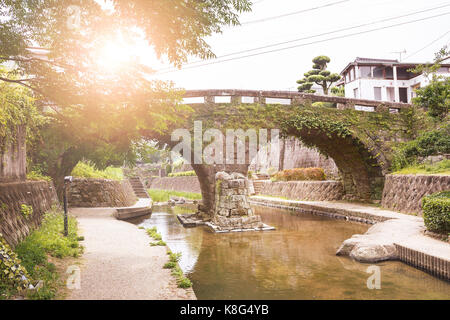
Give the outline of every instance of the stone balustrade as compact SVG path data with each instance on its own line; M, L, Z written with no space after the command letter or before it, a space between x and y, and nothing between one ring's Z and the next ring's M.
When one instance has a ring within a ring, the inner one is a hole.
M204 100L198 101L192 101L191 104L202 103L226 103L239 104L243 103L278 104L294 105L309 104L313 102L323 102L336 103L339 109L344 109L349 108L353 109L359 107L366 111L372 111L379 112L388 109L392 112L397 112L402 109L409 108L411 105L407 103L402 103L383 101L360 99L304 93L289 91L271 91L249 90L227 89L213 89L209 90L187 90L184 95L185 103L190 103L189 98L201 98Z

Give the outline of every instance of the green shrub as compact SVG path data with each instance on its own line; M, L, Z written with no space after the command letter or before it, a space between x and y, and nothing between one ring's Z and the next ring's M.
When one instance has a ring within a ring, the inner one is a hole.
M27 219L29 219L32 215L33 214L33 210L32 206L27 205L25 204L21 204L21 212L23 216Z
M98 170L94 164L89 161L84 160L79 162L72 171L72 176L79 178L103 179L116 180L120 181L124 179L123 171L121 168L109 167L103 170Z
M8 295L14 293L18 290L24 289L28 287L30 278L26 269L21 263L23 262L18 258L17 254L13 252L9 246L3 238L2 234L0 234L0 297L3 295Z
M48 176L43 175L40 171L36 170L34 170L32 171L27 173L27 180L36 181L45 181L50 182L52 181L50 177Z
M398 147L394 149L394 156L392 162L392 170L397 171L409 166L417 164L419 157L426 157L440 153L450 153L450 123L441 128L424 133L414 140L402 144Z
M305 181L303 180L321 181L326 180L326 176L322 168L296 168L294 169L289 169L278 172L270 177L274 181Z
M424 222L427 229L431 231L444 232L450 232L450 190L430 195L423 198L422 203Z
M172 177L189 176L196 176L195 170L194 172L193 170L191 171L177 172L173 173L169 173L168 176L168 177Z
M176 267L177 265L177 263L175 262L170 261L166 263L163 268L166 269L172 269Z

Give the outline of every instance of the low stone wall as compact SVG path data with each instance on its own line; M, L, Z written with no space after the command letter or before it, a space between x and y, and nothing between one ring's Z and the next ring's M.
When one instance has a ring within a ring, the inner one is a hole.
M68 202L70 207L127 207L135 204L137 200L136 196L129 181L127 180L120 181L100 179L90 179L78 178L73 180L68 191Z
M273 196L279 196L291 199L310 201L322 201L341 200L344 195L344 190L342 184L337 181L292 181L282 182L262 181L262 182L259 188L259 194Z
M25 182L0 183L0 232L8 243L13 247L25 237L35 228L40 225L44 213L50 209L52 205L58 203L57 197L54 186L51 182L41 181L23 181ZM22 213L21 205L31 206L33 209L31 216L27 217Z
M150 184L150 189L156 189L171 190L197 193L201 193L200 184L198 180L197 176L186 176L182 177L175 177L153 178Z
M405 213L412 213L422 215L422 210L421 205L423 196L446 190L450 190L450 176L436 175L387 175L383 192L382 201L382 207L393 210Z

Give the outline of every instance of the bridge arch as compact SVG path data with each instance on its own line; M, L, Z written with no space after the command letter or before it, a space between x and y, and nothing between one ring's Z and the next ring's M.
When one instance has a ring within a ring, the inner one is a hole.
M321 96L291 92L235 90L202 90L186 92L185 98L201 97L203 101L187 102L194 111L190 117L188 127L195 121L203 121L203 128L215 128L224 132L228 128L279 129L285 137L294 136L310 147L314 147L334 160L340 172L346 195L348 199L373 200L380 200L384 181L384 175L389 171L392 143L405 140L405 124L401 113L411 105L400 103L393 103L337 97ZM204 212L211 212L214 207L215 196L214 183L215 173L220 171L239 172L245 174L252 159L248 159L248 163L239 165L218 165L196 164L192 165L199 179L203 197ZM312 101L322 101L333 104L334 108L312 105ZM368 110L373 112L358 111Z

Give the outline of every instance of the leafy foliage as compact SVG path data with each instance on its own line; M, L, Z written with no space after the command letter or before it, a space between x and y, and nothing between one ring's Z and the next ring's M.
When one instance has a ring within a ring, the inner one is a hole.
M446 191L438 193L423 198L422 203L424 222L427 229L431 231L446 232L450 232L450 191Z
M29 299L53 299L62 284L54 264L48 261L47 255L61 259L67 257L77 257L82 253L83 247L77 242L81 240L77 235L77 223L75 218L69 216L68 224L69 230L68 238L63 236L63 232L64 226L62 214L56 207L46 214L40 228L34 231L23 241L16 246L15 250L23 265L29 273L34 282L41 280L43 281L43 287L38 290L27 293Z
M313 93L316 91L311 89L314 84L315 83L321 86L323 89L324 94L328 94L329 89L333 83L337 81L341 78L339 74L331 72L327 70L327 66L331 59L326 56L317 56L312 60L313 64L313 69L305 73L303 79L296 81L301 85L297 88L299 92L304 92Z
M293 169L287 169L272 175L271 179L274 181L302 181L306 180L321 181L326 180L326 176L322 168L295 168Z
M441 78L433 74L433 78L429 85L425 87L416 90L417 97L412 100L416 104L427 109L429 115L435 118L443 120L448 115L450 108L450 77Z
M450 124L447 124L438 129L429 131L424 133L417 138L408 142L402 144L398 147L394 149L394 155L392 163L392 170L397 171L409 166L419 163L419 157L425 157L441 153L450 153Z
M32 206L24 204L21 204L21 212L23 216L27 219L29 219L32 215L33 214L33 210Z
M103 170L98 170L92 162L84 160L78 163L72 171L72 175L75 177L80 178L106 179L113 180L123 180L124 178L123 172L121 168L109 167Z
M410 174L422 174L429 175L433 174L450 175L450 160L446 159L432 164L416 164L410 165L398 171L394 172L394 174L401 174L405 175Z
M7 294L11 291L15 292L16 291L28 288L29 282L29 276L27 270L21 265L21 261L18 257L16 253L13 252L0 233L0 296Z

